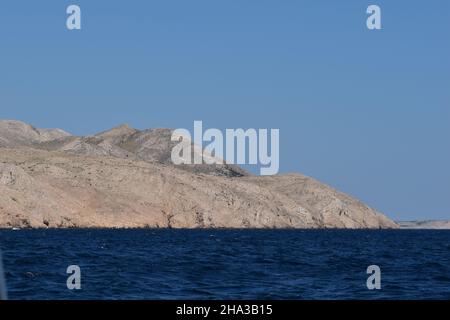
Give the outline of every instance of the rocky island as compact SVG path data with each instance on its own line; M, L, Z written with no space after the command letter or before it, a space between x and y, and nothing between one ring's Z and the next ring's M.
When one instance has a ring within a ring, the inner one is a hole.
M370 228L398 228L397 224L382 214L353 198L313 179L300 174L290 174L271 176L255 176L234 165L173 165L170 160L172 129L156 129L138 130L124 125L90 136L74 136L60 129L39 129L20 121L0 120L0 228L147 228Z

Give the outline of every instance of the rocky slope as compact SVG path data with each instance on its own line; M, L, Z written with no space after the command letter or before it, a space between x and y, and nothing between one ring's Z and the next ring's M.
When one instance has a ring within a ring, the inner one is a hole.
M32 146L40 143L49 141L70 136L70 134L62 130L58 129L38 129L19 121L9 120L0 120L0 147L9 147Z
M171 129L152 129L140 131L125 125L89 137L75 137L59 129L41 130L17 121L0 121L0 227L109 227L234 228L397 228L396 223L360 202L313 179L298 174L263 177L252 176L239 167L228 165L207 165L175 166L170 163Z

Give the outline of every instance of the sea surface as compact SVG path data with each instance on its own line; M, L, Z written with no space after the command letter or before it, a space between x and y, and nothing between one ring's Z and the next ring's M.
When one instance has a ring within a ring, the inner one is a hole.
M398 230L353 231L349 230L102 230L91 229L49 230L0 230L0 248L2 249L9 299L247 299L450 299L450 231ZM66 283L68 275L66 271L69 265L79 265L81 272L81 290L68 290ZM366 283L368 276L366 268L371 265L378 265L381 270L381 290L368 290Z

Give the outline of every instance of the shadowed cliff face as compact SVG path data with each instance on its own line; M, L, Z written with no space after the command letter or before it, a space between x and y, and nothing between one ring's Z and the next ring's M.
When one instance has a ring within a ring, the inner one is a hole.
M300 175L284 175L265 177L255 177L234 165L195 165L175 166L169 161L172 146L170 129L150 129L141 131L123 125L92 136L76 137L57 129L48 130L38 129L17 121L0 121L0 227L158 227L181 228L396 228L396 224L386 217L356 200L308 177Z

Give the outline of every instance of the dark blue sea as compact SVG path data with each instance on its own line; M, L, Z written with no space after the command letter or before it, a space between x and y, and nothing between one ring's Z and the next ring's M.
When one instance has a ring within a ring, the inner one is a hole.
M47 230L0 230L0 246L2 250L8 290L10 299L366 299L450 299L450 231L379 230L375 231L325 230L145 230ZM66 285L67 276L66 270L69 265L78 265L81 270L81 290L69 290ZM381 290L368 290L366 284L368 276L366 272L369 265L378 265L381 270Z

